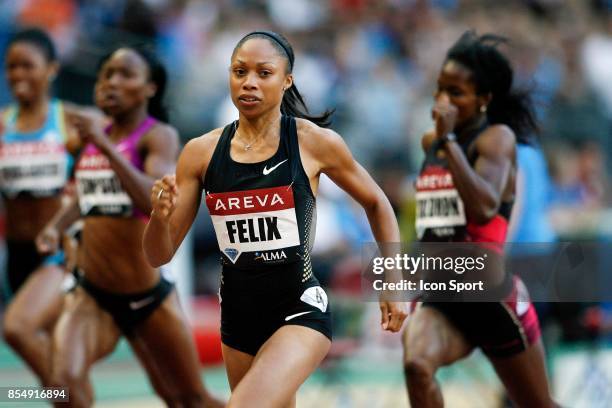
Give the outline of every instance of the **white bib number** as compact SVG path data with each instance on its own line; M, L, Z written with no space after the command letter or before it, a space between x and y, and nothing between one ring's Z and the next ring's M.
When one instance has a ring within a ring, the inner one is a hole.
M426 229L435 228L446 228L466 225L466 219L464 205L456 189L442 189L444 190L426 191L421 191L416 193L416 202L417 206L416 221L417 236L421 237Z
M109 169L103 170L81 170L76 173L79 202L82 214L113 215L120 215L129 216L132 212L132 201L128 194L124 191L118 178L114 172Z

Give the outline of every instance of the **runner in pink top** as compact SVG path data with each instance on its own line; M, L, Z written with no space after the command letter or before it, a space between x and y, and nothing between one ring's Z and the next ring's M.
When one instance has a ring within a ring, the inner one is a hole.
M82 242L77 262L79 270L78 285L72 294L56 327L54 349L57 353L52 372L52 385L70 388L70 405L91 406L94 398L89 376L90 366L113 351L122 334L127 338L146 371L156 392L168 406L224 406L205 391L200 377L196 349L171 280L146 262L141 245L145 225L142 221L151 211L150 192L155 178L174 170L179 144L176 130L163 122L168 119L161 103L166 81L165 69L149 51L130 48L120 48L102 61L95 89L96 104L111 120L111 125L105 125L99 117L72 114L71 119L86 146L77 164L76 172L78 199L71 208L57 214L44 232L47 236L57 236L74 218L83 217Z

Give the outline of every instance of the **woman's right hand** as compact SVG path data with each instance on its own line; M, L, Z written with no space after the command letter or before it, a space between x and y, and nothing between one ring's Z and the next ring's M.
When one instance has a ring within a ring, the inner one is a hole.
M51 254L55 252L59 249L60 239L60 234L57 228L53 226L47 226L38 234L35 240L37 251L42 254Z
M166 175L161 179L156 180L153 186L151 194L151 201L153 210L151 215L164 222L168 222L175 208L178 197L178 188L176 184L176 179L175 175Z

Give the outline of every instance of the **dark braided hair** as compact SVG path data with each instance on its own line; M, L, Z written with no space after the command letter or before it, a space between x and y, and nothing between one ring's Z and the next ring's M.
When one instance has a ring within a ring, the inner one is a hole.
M334 111L329 109L319 115L311 115L301 95L296 86L294 81L291 87L285 91L281 104L281 114L306 119L322 127L328 127L331 123L331 117ZM283 57L287 60L287 74L293 71L295 59L293 48L285 37L275 32L269 31L255 31L246 35L238 42L233 51L232 57L236 52L248 39L259 38L267 40L278 52Z
M481 95L490 93L492 98L487 108L487 118L490 124L504 124L508 126L514 131L518 143L532 144L534 135L538 132L538 127L529 90L513 88L513 70L509 61L497 48L499 44L508 42L506 38L491 34L479 36L471 30L464 33L460 38L450 49L447 54L446 59L456 61L467 68L472 72L472 79L476 87L477 94Z
M24 42L35 46L40 50L47 62L51 63L57 61L57 56L56 49L49 35L44 31L38 28L26 28L16 33L9 39L7 49L14 44Z
M163 102L167 83L167 72L164 66L157 57L154 52L143 46L123 46L102 57L98 65L98 71L102 67L105 62L110 58L115 51L122 48L131 50L137 53L145 62L148 67L149 73L149 80L155 84L157 89L154 95L148 102L148 114L160 121L164 122L168 122L169 117L167 109Z

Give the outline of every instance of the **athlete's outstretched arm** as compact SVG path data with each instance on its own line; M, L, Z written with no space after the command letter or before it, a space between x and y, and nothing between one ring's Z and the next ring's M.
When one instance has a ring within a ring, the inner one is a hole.
M321 137L320 150L317 156L321 166L321 172L325 174L363 207L366 213L374 236L377 242L386 243L396 243L400 241L399 227L392 207L388 199L382 190L369 174L354 158L342 138L336 133L330 130L324 129Z
M364 209L368 218L371 229L376 240L379 244L390 243L399 243L400 239L399 227L392 207L388 199L382 190L363 167L354 159L350 151L340 136L331 130L319 128L314 128L303 139L311 138L307 144L311 154L318 162L318 168L359 203ZM386 300L380 300L382 316L381 322L383 329L395 332L400 330L403 322L407 315L406 303ZM398 276L387 276L387 279L396 280L402 279ZM381 248L384 254L386 248Z
M166 264L171 260L191 226L196 215L201 201L202 189L202 180L221 132L216 130L201 137L194 139L187 143L180 155L176 170L176 175L167 175L154 183L150 197L153 209L150 220L145 229L143 240L143 247L146 258L151 265L156 267Z

